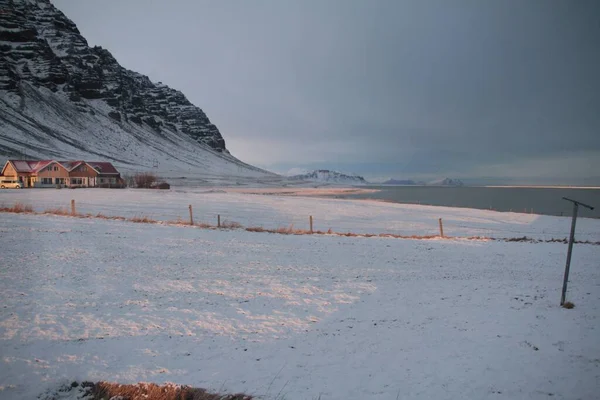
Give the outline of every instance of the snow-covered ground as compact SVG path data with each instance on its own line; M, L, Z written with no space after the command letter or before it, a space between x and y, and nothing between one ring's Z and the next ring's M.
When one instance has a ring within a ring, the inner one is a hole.
M76 200L77 212L84 213L112 215L128 217L144 216L163 221L188 220L188 205L192 204L195 221L216 224L218 213L223 220L238 222L246 227L280 228L292 225L299 229L308 229L309 215L314 216L314 230L362 233L389 233L405 235L435 235L439 233L438 219L442 217L445 235L452 236L520 237L525 236L540 239L565 238L569 235L571 218L517 213L507 213L484 210L387 203L383 202L251 194L221 188L211 189L178 188L169 191L128 189L121 190L101 189L41 189L0 191L0 205L11 205L18 201L32 205L36 211L59 207L69 208L71 199ZM577 240L600 241L600 221L581 217L577 223ZM318 193L319 189L305 189L308 194ZM304 189L294 189L297 193L302 194ZM333 189L325 189L329 194Z
M600 245L577 245L573 257L568 299L577 305L572 311L558 307L567 245L450 240L409 240L323 236L288 236L232 230L213 230L90 219L3 213L0 218L0 399L31 399L64 381L88 380L172 382L234 392L243 391L269 399L550 399L596 399L600 374L600 269ZM266 208L290 212L288 201L333 207L323 200L261 198ZM345 202L334 204L350 216L363 207L372 214L380 204ZM220 194L204 195L206 202L213 196L246 210L241 198ZM522 216L519 222L533 230L535 216ZM397 219L412 214L392 205L383 205L398 213ZM68 191L83 203L86 191ZM599 221L591 221L587 229L597 232ZM249 199L250 210L261 202ZM139 208L152 202L142 197ZM439 210L448 218L454 210ZM488 213L487 224L497 224Z

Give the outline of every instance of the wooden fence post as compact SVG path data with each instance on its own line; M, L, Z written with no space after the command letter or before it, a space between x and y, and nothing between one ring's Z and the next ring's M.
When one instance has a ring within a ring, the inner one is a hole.
M310 217L309 215L310 227L310 232L312 235L313 231L313 219L312 214Z
M443 239L444 235L443 228L442 218L439 218L439 223L440 235Z
M189 213L190 221L190 225L194 225L193 218L193 213L192 206L190 203L189 208Z
M76 215L76 210L75 201L73 198L71 201L71 215Z
M220 229L221 225L220 218L220 214L218 214L218 226Z

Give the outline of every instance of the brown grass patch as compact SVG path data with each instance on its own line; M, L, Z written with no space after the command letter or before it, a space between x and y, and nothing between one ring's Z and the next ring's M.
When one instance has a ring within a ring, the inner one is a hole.
M64 216L70 216L72 215L70 210L66 208L62 208L58 207L60 208L50 208L45 210L44 213L44 214L48 214Z
M275 233L284 234L288 234L292 233L293 229L293 224L292 224L287 227L280 227L275 230Z
M226 395L211 393L204 389L172 384L157 385L153 383L121 384L101 381L96 383L90 382L84 382L80 385L86 389L91 396L91 400L106 400L116 398L123 400L227 400L251 400L252 396L241 394ZM79 385L75 381L70 387L75 388Z
M246 231L253 232L269 232L269 231L262 227L248 227L247 226Z
M195 227L196 226L200 228L206 229L213 228L213 226L208 223L202 222L198 222L200 223L195 223Z
M136 223L157 223L157 221L148 217L149 216L137 216L130 218L129 221Z
M125 217L117 216L107 216L101 213L99 213L92 217L95 218L110 220L114 220L125 221L126 219Z
M233 221L223 221L220 226L221 228L230 229L237 229L242 228L242 225L240 223Z
M569 301L565 302L562 306L563 308L568 309L573 309L575 307L574 303L573 303Z
M280 227L274 230L273 233L286 234L303 235L312 233L308 230L299 229L295 229L293 224L288 225L290 226L284 227Z
M5 206L0 207L0 211L2 212L23 213L33 213L33 208L31 205L22 203L20 202L16 202L13 206L9 207Z

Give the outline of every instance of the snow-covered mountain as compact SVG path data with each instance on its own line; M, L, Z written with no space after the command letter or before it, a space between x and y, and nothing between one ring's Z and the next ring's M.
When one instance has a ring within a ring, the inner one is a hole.
M435 180L427 183L428 185L433 186L462 186L464 185L462 181L458 179L444 178L445 179Z
M408 179L399 180L392 178L385 181L381 182L382 185L388 185L409 186L413 185L422 186L462 186L464 185L462 181L458 179L454 179L448 178L439 179L427 182L421 181L416 181Z
M101 159L111 161L122 169L137 170L152 168L161 173L171 173L175 176L191 173L200 176L234 176L270 179L275 175L243 163L231 155L220 132L201 109L189 102L184 94L165 85L151 82L148 77L123 68L108 51L100 47L90 47L73 22L47 0L0 0L0 158Z
M367 184L366 180L362 177L357 175L348 175L340 172L328 170L314 170L314 171L288 177L289 180L318 182L323 183L328 183L343 184L354 185Z

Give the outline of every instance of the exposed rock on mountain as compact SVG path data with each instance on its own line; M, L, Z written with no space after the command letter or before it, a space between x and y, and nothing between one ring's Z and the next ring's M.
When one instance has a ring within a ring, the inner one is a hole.
M363 177L355 175L348 175L340 172L327 170L316 170L304 174L296 175L288 177L289 180L300 180L318 182L325 183L348 184L354 185L359 184L367 184L366 180Z
M181 170L205 168L205 172L228 173L249 171L259 175L265 172L240 162L229 154L222 135L201 109L190 103L182 93L160 83L154 84L147 76L122 68L108 50L98 47L90 47L73 22L47 0L0 0L0 156L34 156L46 158L84 158L91 155L134 166L169 166Z
M445 178L441 180L436 180L428 183L428 185L435 186L462 186L464 185L462 181L458 179Z

